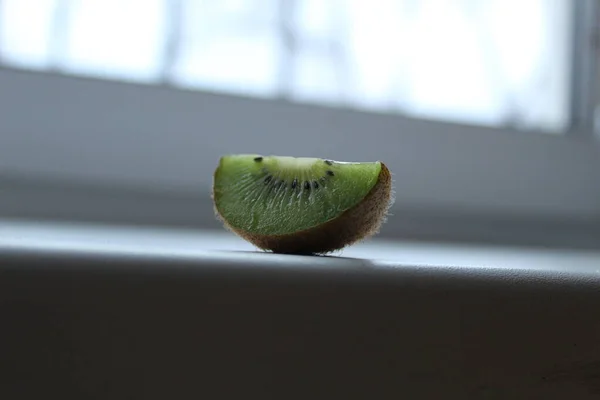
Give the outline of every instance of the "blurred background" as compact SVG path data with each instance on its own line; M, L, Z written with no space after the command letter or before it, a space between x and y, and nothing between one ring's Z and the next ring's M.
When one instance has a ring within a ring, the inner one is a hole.
M322 157L351 161L384 160L395 175L396 202L381 239L529 245L552 247L600 247L600 152L596 123L599 76L597 72L598 2L594 0L326 0L0 0L0 223L13 220L99 223L109 225L222 231L213 214L210 196L212 174L222 153L251 153Z

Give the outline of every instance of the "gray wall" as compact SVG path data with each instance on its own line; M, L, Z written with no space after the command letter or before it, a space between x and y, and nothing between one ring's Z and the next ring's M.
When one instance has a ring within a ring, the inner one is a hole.
M112 189L142 190L207 200L213 171L221 154L242 152L323 157L345 160L383 160L394 173L397 196L395 213L419 212L424 215L484 216L488 218L578 223L600 220L600 146L584 135L560 136L541 133L522 132L409 119L399 116L341 110L180 90L167 87L147 86L0 69L0 174L6 177L26 176L36 181L60 181L72 186L78 183Z

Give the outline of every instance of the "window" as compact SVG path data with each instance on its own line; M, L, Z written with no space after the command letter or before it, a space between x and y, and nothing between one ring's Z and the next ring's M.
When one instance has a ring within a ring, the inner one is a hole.
M572 4L569 0L499 0L477 1L407 0L379 0L367 3L361 0L229 0L217 2L205 0L42 0L3 0L2 5L2 55L6 64L36 68L53 68L66 73L157 83L164 80L177 86L263 97L284 97L295 101L404 114L416 117L557 132L565 131L569 123Z
M54 214L87 216L93 214L118 220L123 215L162 222L194 220L199 226L214 220L209 202L211 175L220 154L241 152L322 157L343 160L384 160L394 173L397 202L386 231L428 234L442 230L451 236L471 219L480 221L475 236L493 234L501 221L515 221L520 228L536 222L539 234L550 221L560 226L596 223L600 220L600 151L593 130L597 80L593 42L598 12L595 1L518 0L377 0L368 7L362 0L177 0L0 0L0 188L9 193L2 177L27 177L98 188L106 202L53 191ZM145 200L119 215L116 191L142 192ZM11 210L20 210L43 197L45 186L28 192L29 203L15 195ZM175 205L183 198L190 199L188 209ZM41 214L51 203L38 201Z

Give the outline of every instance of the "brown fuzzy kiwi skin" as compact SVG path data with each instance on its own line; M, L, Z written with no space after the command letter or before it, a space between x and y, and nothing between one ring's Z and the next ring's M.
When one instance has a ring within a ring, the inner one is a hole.
M389 169L381 162L381 170L376 184L360 203L344 212L338 217L318 226L293 233L281 235L270 235L256 234L238 229L229 225L220 215L215 205L215 213L228 229L263 250L269 250L275 253L292 254L324 254L338 250L376 234L385 220L389 208L392 202L392 178Z

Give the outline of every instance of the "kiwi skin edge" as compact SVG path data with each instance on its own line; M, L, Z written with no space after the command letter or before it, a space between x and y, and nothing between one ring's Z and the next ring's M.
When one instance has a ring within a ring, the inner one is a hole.
M275 253L292 254L324 254L340 249L376 234L384 221L392 200L392 178L389 169L381 162L381 169L377 182L361 202L344 212L336 218L314 227L293 233L280 235L270 235L256 234L237 229L229 225L220 215L215 205L215 211L217 218L223 222L226 228L263 250L269 250Z

